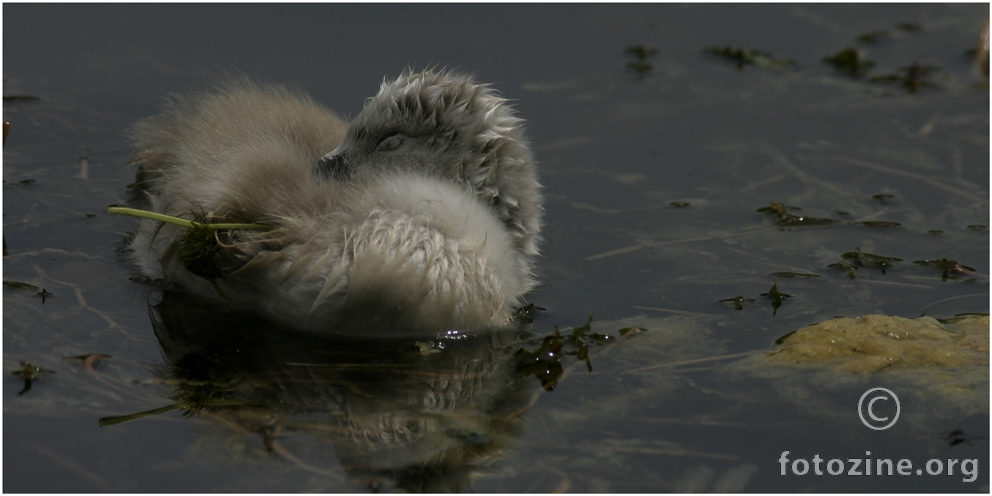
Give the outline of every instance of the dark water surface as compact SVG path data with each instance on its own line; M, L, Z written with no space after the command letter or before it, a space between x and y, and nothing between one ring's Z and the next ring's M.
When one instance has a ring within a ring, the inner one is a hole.
M4 119L13 123L4 152L3 489L9 492L266 492L469 489L484 492L833 491L989 491L989 360L965 370L919 367L872 374L758 367L742 358L703 359L769 349L785 333L838 316L950 317L989 311L989 89L965 51L976 46L989 5L887 5L385 6L3 5ZM117 255L130 221L105 214L107 205L125 203L133 180L126 126L157 111L164 93L194 90L226 70L299 87L341 114L355 116L384 78L435 65L471 72L515 101L536 151L547 201L540 289L530 296L541 312L530 329L538 338L558 327L568 336L594 313L591 332L618 336L621 329L637 325L649 331L601 345L567 339L557 385L545 392L538 377L555 378L556 363L528 364L516 351L539 349L540 341L502 332L460 340L345 341L291 333L209 309L133 276ZM783 450L792 460L876 458L912 460L911 476L781 475ZM887 431L871 431L858 420L857 399L874 386L888 386L903 400L900 421ZM847 77L820 60L851 46L876 65L860 80ZM764 51L793 64L736 65L703 49L728 46ZM917 92L901 82L868 81L916 63L940 68L923 75ZM838 221L781 225L784 216L756 211L773 203L802 208L780 212ZM883 268L841 257L856 250L899 259ZM170 406L181 408L102 428L97 421ZM948 273L912 261L949 259L973 269ZM45 369L22 396L21 360ZM948 473L948 459L976 460L974 476ZM915 474L930 459L941 460L941 475ZM767 295L774 284L789 296L777 310ZM66 358L96 353L113 356L95 362ZM739 311L720 299L755 299ZM874 30L888 33L872 43L855 39Z

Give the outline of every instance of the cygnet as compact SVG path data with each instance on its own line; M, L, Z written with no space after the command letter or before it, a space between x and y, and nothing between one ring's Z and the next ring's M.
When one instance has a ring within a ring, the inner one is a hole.
M189 97L172 97L163 113L140 122L133 129L137 183L146 210L206 223L256 223L271 226L271 230L211 230L216 251L195 267L181 258L189 228L142 218L128 244L129 256L143 275L170 283L200 297L265 315L284 325L329 333L407 333L417 331L473 330L508 324L525 294L535 286L534 259L538 252L543 206L533 155L525 138L521 120L493 88L451 71L423 71L407 71L393 81L386 81L350 125L306 95L281 86L257 84L245 78L232 78L213 91Z

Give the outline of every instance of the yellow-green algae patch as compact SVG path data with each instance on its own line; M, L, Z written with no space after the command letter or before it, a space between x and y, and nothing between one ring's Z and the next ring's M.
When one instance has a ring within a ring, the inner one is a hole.
M724 371L765 378L779 397L801 406L815 416L847 421L851 419L853 405L864 391L872 387L883 386L893 390L908 407L902 417L921 432L928 432L941 422L989 412L989 317L985 315L969 315L942 322L926 317L911 319L878 315L853 318L836 318L800 329L782 338L772 351L756 354L726 366Z
M803 328L786 337L777 348L765 356L769 362L785 365L828 365L840 370L865 373L878 372L891 367L956 367L989 364L989 316L969 316L944 324L930 317L911 319L879 315L869 315L855 318L837 318Z

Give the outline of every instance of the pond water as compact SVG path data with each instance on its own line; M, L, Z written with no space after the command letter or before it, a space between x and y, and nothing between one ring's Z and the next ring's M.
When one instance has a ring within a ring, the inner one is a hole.
M898 366L871 373L761 363L782 335L839 316L952 317L989 312L989 88L966 51L977 46L989 5L406 5L204 6L190 5L4 5L4 119L12 124L3 152L3 324L4 490L11 492L351 492L373 490L516 492L866 491L989 492L988 320L984 320L984 359L964 367ZM133 122L156 113L165 94L201 88L213 75L234 71L300 88L343 115L355 116L385 77L431 66L457 68L495 85L527 120L546 197L546 224L539 268L542 284L529 298L539 308L527 333L500 332L459 340L346 340L298 334L216 311L134 276L118 255L131 221L105 214L107 205L127 203L134 177L126 131ZM872 431L859 420L858 400L871 387L888 387L901 399L901 418L890 429ZM911 460L910 475L845 475L855 458ZM875 64L858 79L821 60L850 47ZM545 341L560 360L529 361L557 325L563 337ZM844 476L827 473L832 458L846 463Z

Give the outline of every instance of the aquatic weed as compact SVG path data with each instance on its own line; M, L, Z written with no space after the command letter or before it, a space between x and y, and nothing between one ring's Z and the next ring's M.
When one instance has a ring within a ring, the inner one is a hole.
M801 208L772 202L769 206L757 209L758 212L767 214L774 219L775 223L781 226L795 227L812 226L819 226L837 223L840 221L833 219L808 217L794 214L790 211L801 211Z
M773 315L774 317L777 313L778 308L780 308L785 300L792 297L792 295L786 294L780 291L777 287L777 283L775 283L770 290L766 293L759 294L761 296L765 296L772 300L771 304L773 308Z
M902 67L899 70L900 73L894 73L872 77L870 81L874 83L891 84L897 84L901 86L910 93L915 93L923 88L932 87L938 87L939 85L927 79L931 74L940 70L938 66L922 65L914 61L910 66Z
M847 48L832 56L823 57L822 61L831 65L837 70L855 79L859 79L866 75L869 70L876 65L874 62L864 59L858 50L851 48Z
M703 52L726 59L735 63L738 70L743 70L746 65L754 65L768 69L782 69L796 65L794 61L786 59L777 59L772 53L761 51L742 48L735 48L729 45L722 47L710 47L704 48Z

